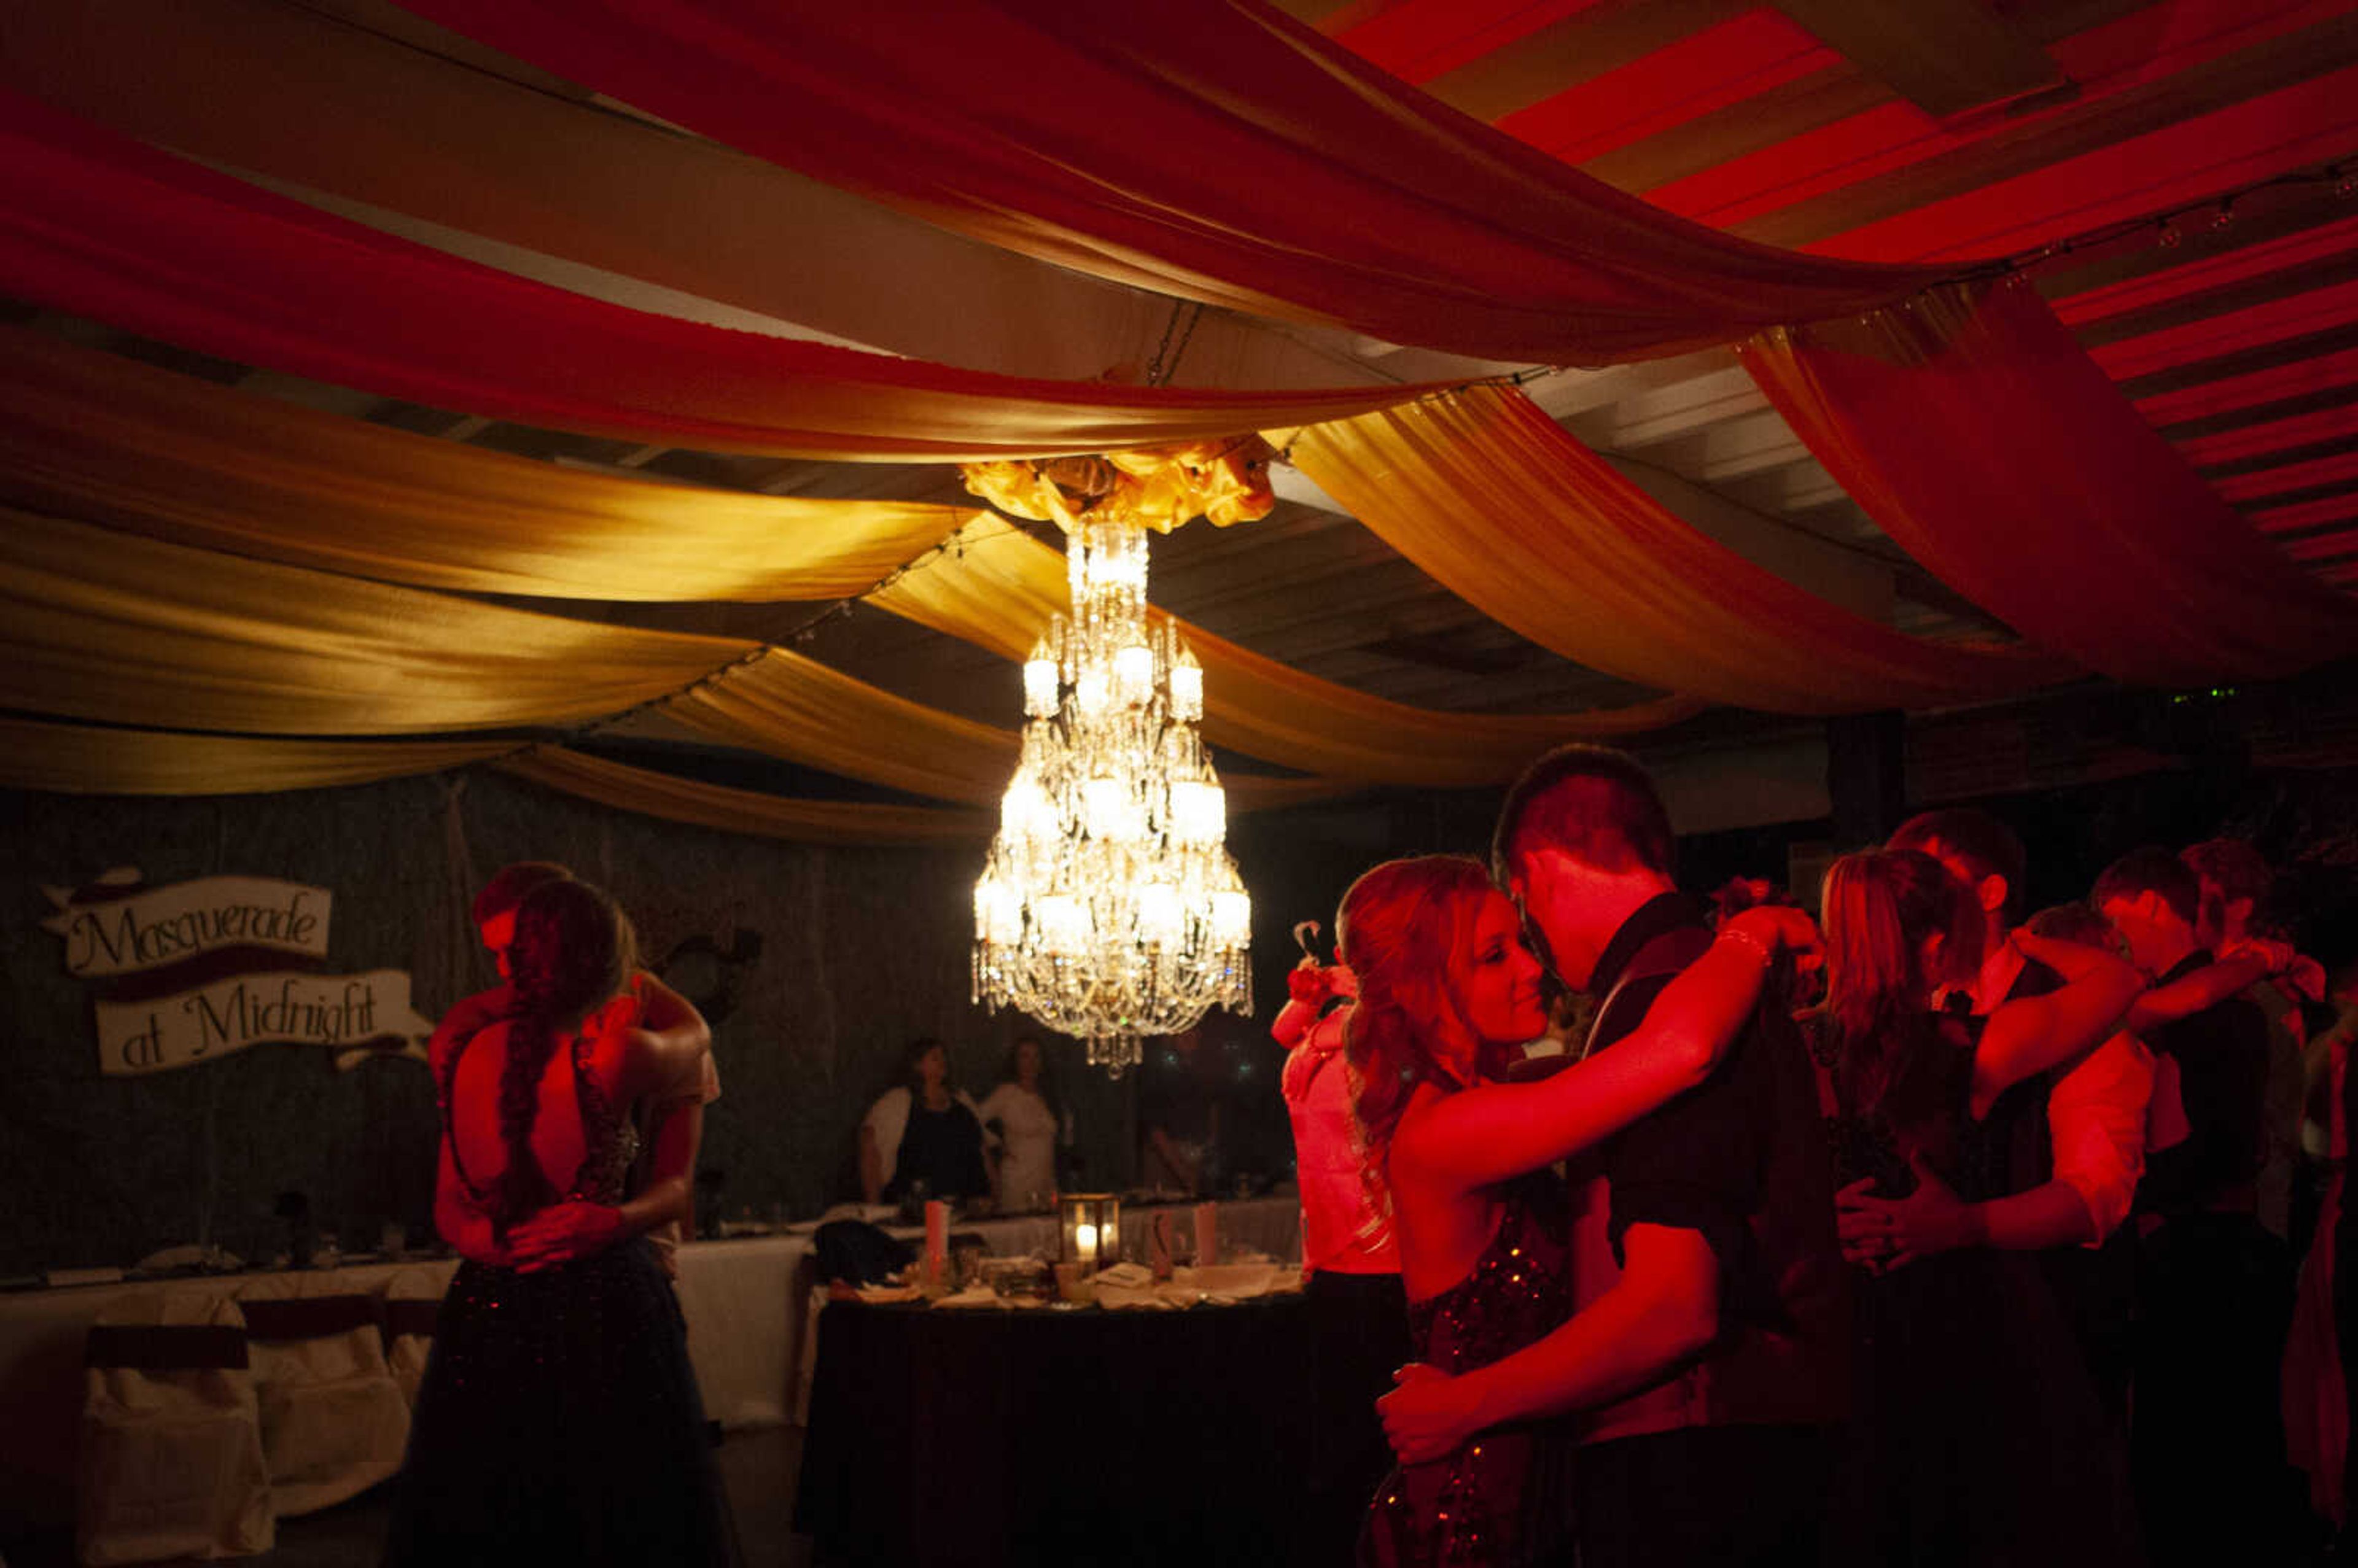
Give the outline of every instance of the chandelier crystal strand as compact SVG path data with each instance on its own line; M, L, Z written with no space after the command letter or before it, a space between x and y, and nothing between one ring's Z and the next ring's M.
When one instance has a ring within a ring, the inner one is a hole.
M1202 666L1172 628L1152 629L1146 614L1147 540L1143 529L1120 521L1082 521L1068 536L1071 617L1056 617L1023 667L1025 725L1018 766L1002 800L1001 821L975 893L974 999L994 1009L1011 1004L1048 1027L1085 1040L1089 1062L1117 1076L1140 1060L1141 1037L1184 1031L1214 1005L1250 1011L1249 900L1225 845L1225 795L1195 729L1204 711Z

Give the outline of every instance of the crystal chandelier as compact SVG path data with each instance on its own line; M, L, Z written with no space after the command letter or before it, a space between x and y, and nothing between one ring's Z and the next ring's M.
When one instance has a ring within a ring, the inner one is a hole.
M1245 1013L1251 1008L1248 950L1251 904L1225 846L1225 795L1194 727L1203 713L1203 668L1173 628L1151 629L1146 617L1147 538L1134 522L1081 517L1067 529L1071 617L1057 616L1022 668L1026 720L1019 763L1003 798L1001 822L975 892L974 999L994 1008L1011 1004L1050 1028L1085 1040L1089 1062L1117 1076L1140 1060L1141 1037L1184 1031L1215 1004Z

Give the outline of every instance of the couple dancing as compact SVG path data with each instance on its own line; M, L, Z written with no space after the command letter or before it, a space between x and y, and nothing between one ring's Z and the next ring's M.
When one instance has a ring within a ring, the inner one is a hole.
M1360 1561L1373 1564L1552 1563L1716 1564L1812 1560L1830 1458L1827 1431L1843 1414L1840 1253L1813 1074L1782 991L1780 953L1815 954L1816 929L1799 910L1747 909L1714 932L1671 882L1672 830L1650 779L1620 752L1574 745L1542 757L1509 793L1494 838L1492 868L1448 855L1388 862L1357 880L1337 914L1340 957L1359 985L1347 1035L1369 1177L1388 1186L1416 1357L1379 1407L1401 1464L1379 1487L1360 1535ZM1519 1045L1545 1033L1541 965L1595 1000L1594 1022L1551 1077L1509 1082ZM1585 1446L1544 1417L1582 1411Z
M444 1121L435 1202L438 1229L463 1260L442 1303L392 1519L386 1563L722 1564L734 1552L671 1279L671 1250L688 1212L703 1105L719 1092L708 1054L709 1031L691 1005L639 968L632 925L610 896L551 864L506 867L478 895L472 916L503 983L459 1003L441 1022L428 1049Z
M1388 862L1354 883L1337 917L1341 956L1359 986L1347 1035L1370 1183L1389 1189L1416 1357L1378 1405L1401 1464L1379 1487L1358 1541L1362 1563L1750 1564L2119 1561L2134 1550L2100 1408L2058 1390L2078 1374L2059 1319L1985 1249L1940 1270L1845 1263L1836 1225L1834 1174L1895 1198L1929 1174L1980 1199L1998 1096L2102 1043L2137 994L2137 971L2100 948L2016 934L2020 956L2054 970L2054 987L1965 1021L1935 1011L1938 991L1983 964L1970 910L1939 861L1911 849L1844 856L1825 881L1827 1002L1797 1022L1780 955L1815 962L1818 934L1798 910L1756 906L1709 930L1701 907L1674 892L1671 825L1645 773L1621 753L1574 745L1542 757L1507 795L1488 868L1455 856ZM1541 1033L1541 966L1593 1000L1593 1023L1552 1077L1513 1082L1514 1047Z

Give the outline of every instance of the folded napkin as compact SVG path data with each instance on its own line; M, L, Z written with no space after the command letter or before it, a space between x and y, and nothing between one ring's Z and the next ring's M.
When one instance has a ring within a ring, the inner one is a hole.
M1147 1265L1132 1262L1122 1262L1100 1269L1094 1277L1100 1289L1109 1286L1121 1290L1142 1290L1152 1287L1154 1276Z
M1266 1262L1221 1264L1175 1270L1174 1281L1200 1290L1209 1298L1230 1302L1255 1298L1270 1292L1279 1273L1275 1265Z
M935 1300L932 1304L939 1308L970 1309L975 1308L996 1309L1006 1305L1006 1300L998 1295L989 1285L978 1282L956 1292Z

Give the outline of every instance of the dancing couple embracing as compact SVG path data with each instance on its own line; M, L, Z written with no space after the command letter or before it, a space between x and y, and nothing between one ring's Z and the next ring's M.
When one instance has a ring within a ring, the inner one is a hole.
M1401 1464L1379 1486L1359 1538L1362 1563L1747 1564L1815 1563L1837 1424L1847 1408L1845 1289L1817 1076L1792 1016L1790 977L1819 957L1816 928L1801 911L1767 905L1740 912L1714 929L1672 883L1673 833L1644 772L1619 752L1574 745L1542 757L1508 795L1487 866L1449 855L1389 861L1357 880L1337 914L1340 957L1359 986L1347 1036L1369 1178L1386 1191L1400 1247L1414 1360L1379 1407ZM1524 1062L1520 1047L1546 1033L1545 978L1591 1000L1591 1024L1560 1056Z

